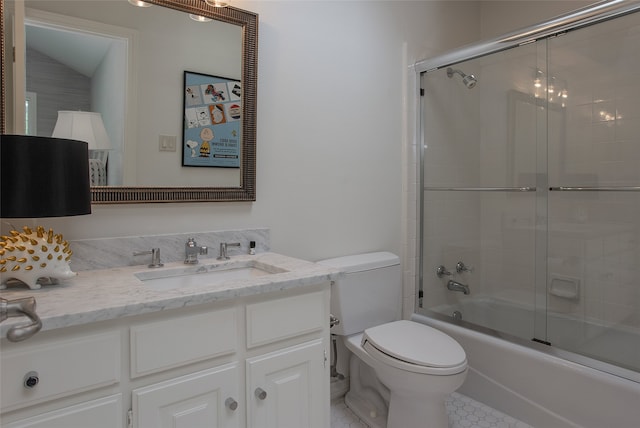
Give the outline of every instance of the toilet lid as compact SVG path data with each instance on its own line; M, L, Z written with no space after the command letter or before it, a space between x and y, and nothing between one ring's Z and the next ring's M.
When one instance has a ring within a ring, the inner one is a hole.
M401 320L370 328L365 330L362 343L368 342L378 350L396 359L416 365L435 368L447 368L459 366L466 363L466 355L464 350L454 339L442 332L426 325L406 320Z

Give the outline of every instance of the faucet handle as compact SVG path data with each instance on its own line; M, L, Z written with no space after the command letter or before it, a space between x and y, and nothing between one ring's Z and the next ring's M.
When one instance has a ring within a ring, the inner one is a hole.
M150 254L152 257L151 263L147 266L150 268L155 268L162 267L165 265L161 262L160 253L160 248L152 248L151 250L138 252L134 252L133 255L135 256L146 255Z
M458 273L467 272L472 273L474 269L473 267L468 267L461 261L459 261L456 265L456 272Z
M437 267L436 271L436 275L440 278L441 278L446 275L448 276L452 275L451 272L447 271L446 267L443 265L441 265Z
M216 260L229 260L230 258L227 253L228 247L239 247L242 245L238 242L233 243L221 242L220 244L219 255Z

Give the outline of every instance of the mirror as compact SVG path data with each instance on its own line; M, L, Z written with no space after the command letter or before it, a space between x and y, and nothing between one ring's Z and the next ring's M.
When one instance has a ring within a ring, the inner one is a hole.
M125 73L124 82L122 91L108 91L110 97L124 100L121 108L101 110L108 131L114 120L107 112L120 113L123 117L120 131L116 130L108 156L109 185L92 187L92 202L98 204L121 203L224 201L255 201L257 64L257 14L232 7L218 8L210 6L201 0L148 0L150 8L134 8L125 0L119 2L95 0L90 2L25 0L24 18L26 24L53 19L53 27L66 28L66 19L88 25L84 36L107 33L127 42L125 65L112 68L111 78L119 72ZM182 167L184 116L184 73L189 71L233 79L241 82L239 141L240 168ZM2 77L0 133L18 133L12 125L17 117L25 117L27 109L13 92L14 84L18 87L27 87L22 76L5 66L9 47L13 46L11 25L21 17L13 17L12 0L0 0L0 28L2 48ZM144 20L158 22L155 28L133 28ZM209 18L212 22L196 22L189 19L189 14ZM167 137L171 148L171 140L175 141L175 150L162 150ZM100 13L98 7L119 8L117 12ZM106 15L118 17L117 21L106 21ZM65 6L55 10L56 2ZM84 63L89 63L88 57L82 56ZM94 101L89 109L96 110ZM86 16L82 14L83 9L88 10Z

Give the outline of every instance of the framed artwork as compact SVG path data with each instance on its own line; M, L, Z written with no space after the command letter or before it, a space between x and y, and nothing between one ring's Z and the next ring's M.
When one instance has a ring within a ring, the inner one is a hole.
M182 155L182 165L192 167L211 167L240 168L241 140L241 81L223 77L184 71L184 117Z

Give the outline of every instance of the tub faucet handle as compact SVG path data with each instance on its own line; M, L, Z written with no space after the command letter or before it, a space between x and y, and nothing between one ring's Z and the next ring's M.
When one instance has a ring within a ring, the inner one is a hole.
M447 276L453 275L446 269L447 268L443 265L441 265L437 267L436 271L436 275L440 278L441 278L446 275Z
M474 269L473 267L469 267L465 265L462 261L459 261L456 265L456 272L460 274L460 273L467 272L471 273Z

